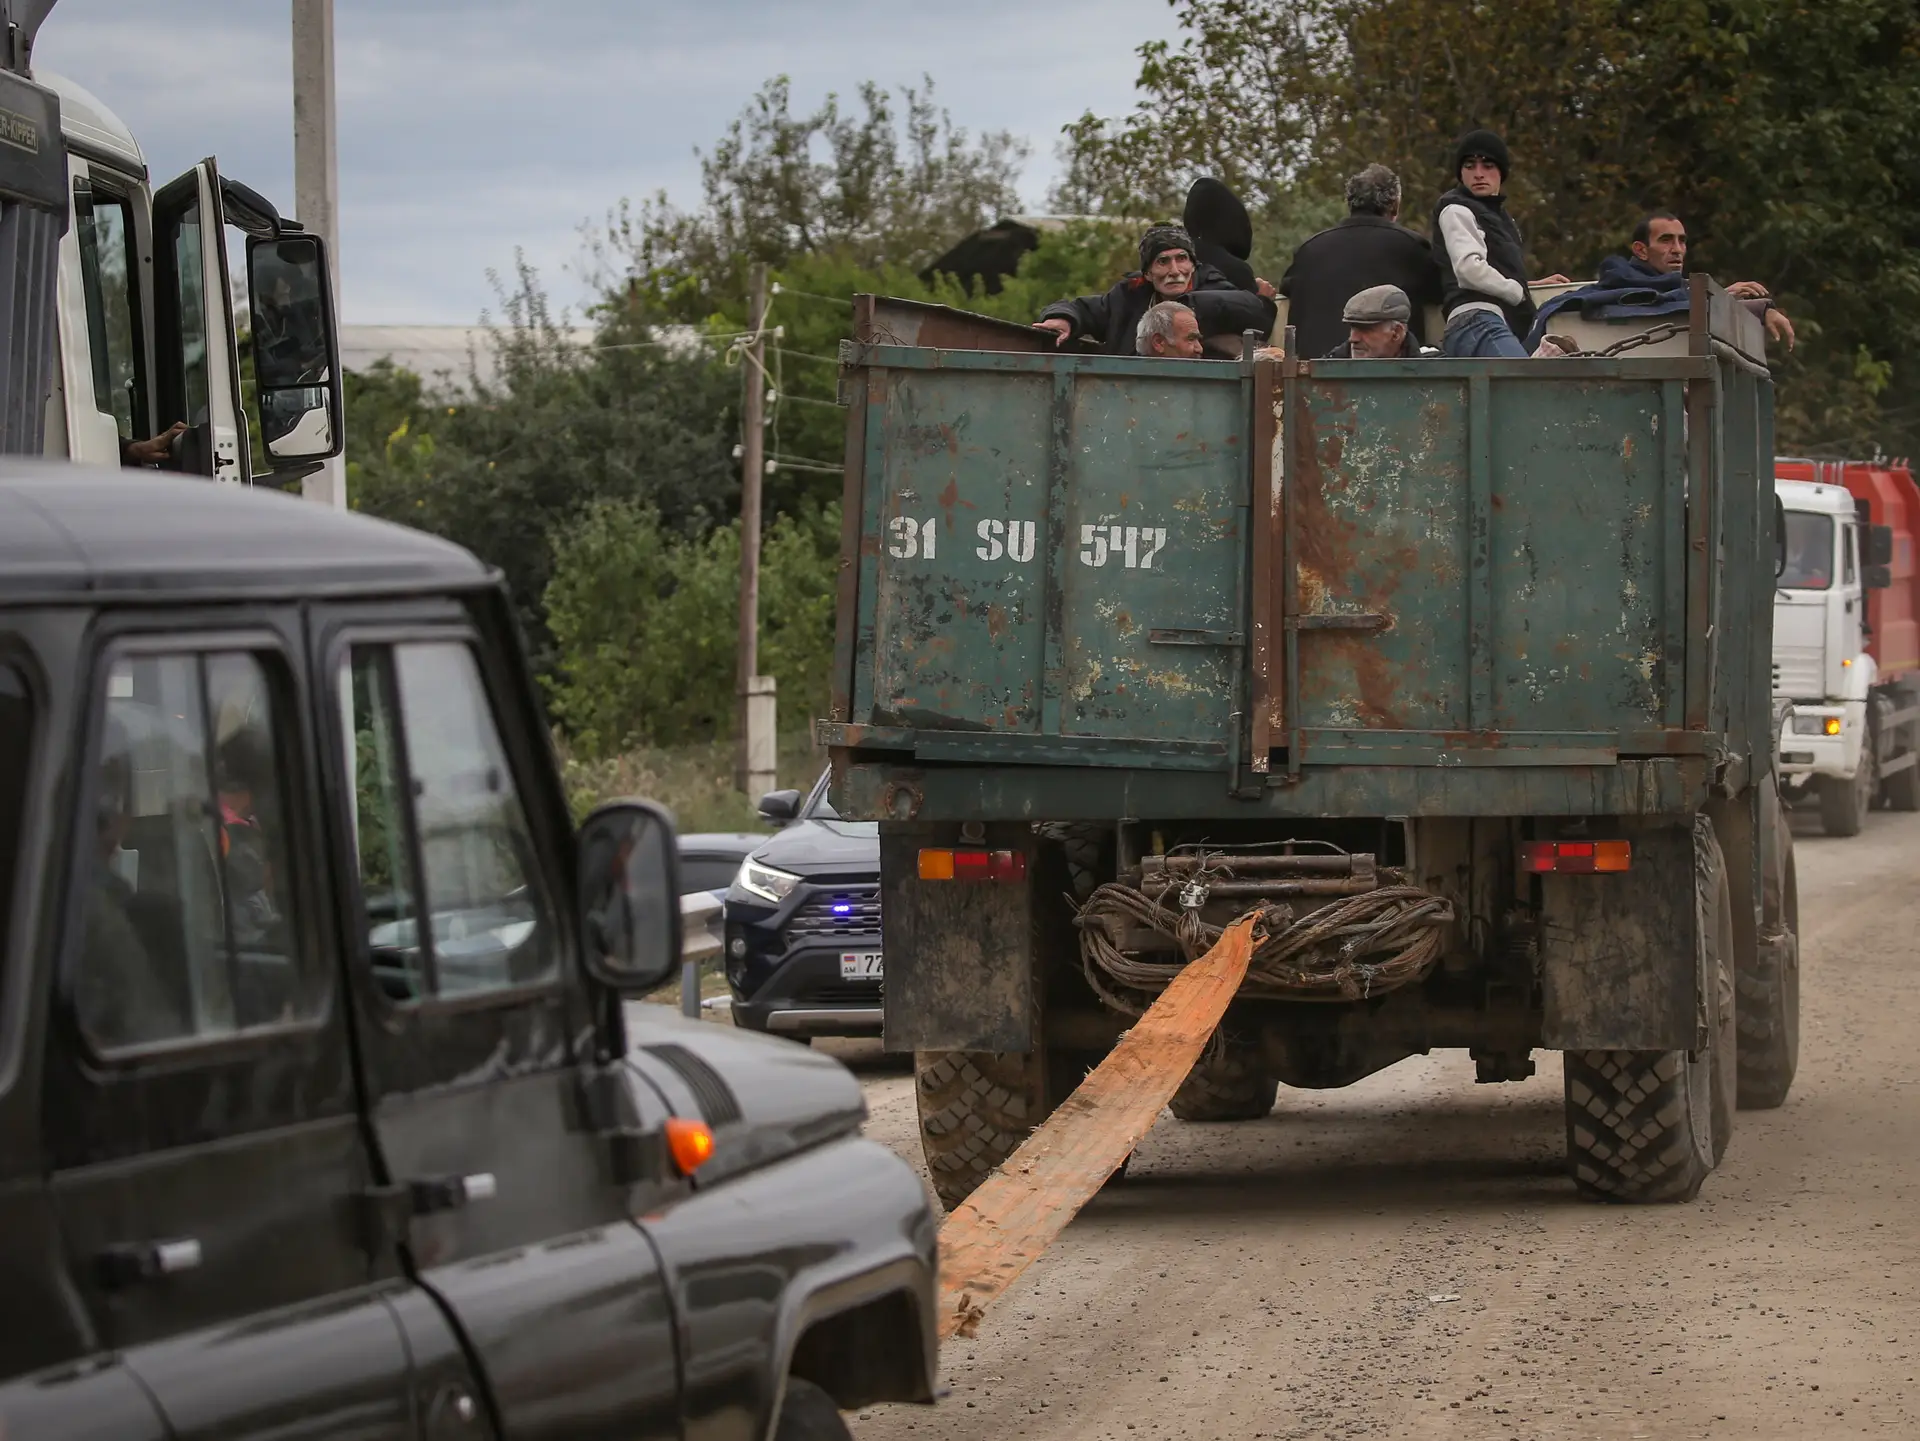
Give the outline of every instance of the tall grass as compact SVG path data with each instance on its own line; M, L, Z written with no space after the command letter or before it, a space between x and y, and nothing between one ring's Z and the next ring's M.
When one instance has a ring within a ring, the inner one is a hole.
M732 741L704 742L671 747L637 747L603 759L589 760L573 756L563 736L555 735L567 794L577 822L597 804L619 797L640 797L659 802L671 811L682 834L719 831L750 832L769 829L754 810L758 797L748 797L733 788L734 749ZM809 789L825 764L825 753L815 748L808 734L781 736L776 759L777 788Z

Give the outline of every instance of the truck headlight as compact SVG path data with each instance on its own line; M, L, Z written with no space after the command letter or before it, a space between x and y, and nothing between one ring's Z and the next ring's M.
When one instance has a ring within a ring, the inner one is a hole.
M1797 735L1815 735L1838 736L1842 729L1842 719L1836 716L1796 715L1792 717L1791 732Z
M746 891L770 902L777 903L789 895L800 882L800 877L756 862L750 858L744 860L736 878L736 884Z

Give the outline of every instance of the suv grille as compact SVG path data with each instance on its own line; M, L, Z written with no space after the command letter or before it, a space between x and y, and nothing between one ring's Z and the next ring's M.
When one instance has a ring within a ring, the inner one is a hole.
M849 940L869 941L877 938L881 930L881 914L877 886L846 888L812 897L797 910L783 930L788 945L805 940L845 938Z

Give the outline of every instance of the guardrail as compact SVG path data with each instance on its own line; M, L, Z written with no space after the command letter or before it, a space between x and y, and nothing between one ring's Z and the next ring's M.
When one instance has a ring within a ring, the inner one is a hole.
M683 936L680 998L682 1014L697 1019L701 1012L700 990L700 973L702 965L721 956L723 949L723 902L709 892L688 893L681 897Z

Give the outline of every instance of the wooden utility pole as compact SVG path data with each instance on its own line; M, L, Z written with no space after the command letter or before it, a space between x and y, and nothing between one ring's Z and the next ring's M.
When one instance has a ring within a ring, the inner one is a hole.
M768 299L766 265L756 262L751 271L749 342L743 367L744 378L740 532L741 556L736 729L736 786L753 798L773 787L775 776L775 710L774 679L758 675L757 635L763 477L766 471L764 441L764 403L769 386L764 335Z

